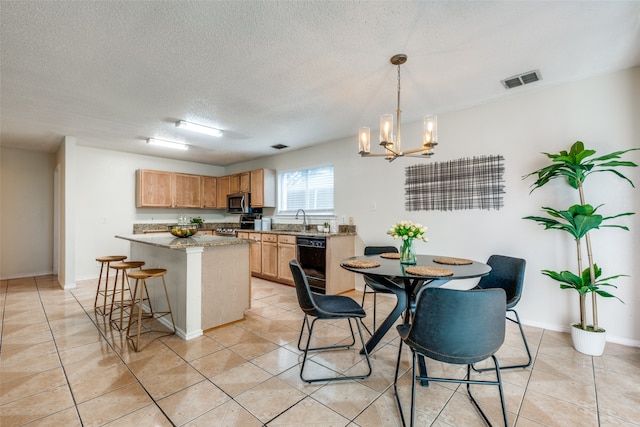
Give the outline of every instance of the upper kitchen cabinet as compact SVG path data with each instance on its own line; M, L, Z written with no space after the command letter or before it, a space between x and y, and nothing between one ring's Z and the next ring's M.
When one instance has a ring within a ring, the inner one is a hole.
M165 207L188 208L201 208L201 183L199 175L195 175L152 170L147 170L141 169L136 172L136 207Z
M248 171L243 173L235 174L229 176L229 194L244 192L248 192L251 190L250 185L250 174Z
M250 172L250 182L251 206L255 208L268 207L275 207L275 171L270 169L258 169Z
M173 186L174 192L173 203L173 207L190 208L201 208L201 176L181 173L172 173Z
M136 173L136 207L172 207L172 173L163 171L147 170L140 169Z
M230 194L230 176L217 177L217 200L218 200L217 204L218 208L222 208L226 209L227 201L227 195Z
M203 176L201 178L201 200L203 208L218 208L217 191L217 177Z

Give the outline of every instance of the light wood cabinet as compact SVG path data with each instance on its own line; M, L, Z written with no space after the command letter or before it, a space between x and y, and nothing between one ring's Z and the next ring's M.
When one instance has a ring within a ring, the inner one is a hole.
M239 191L242 192L249 192L251 191L250 180L250 172L239 173Z
M326 239L326 294L331 295L335 295L355 289L355 280L357 275L340 267L341 260L351 257L355 255L355 236L333 236Z
M257 242L251 245L251 268L252 274L258 275L262 273L262 237L261 233L249 233L249 238Z
M203 208L214 208L218 207L217 192L217 177L203 176L201 179L201 200Z
M239 193L240 189L240 176L239 174L236 174L228 176L229 180L229 194Z
M251 207L257 208L268 207L275 207L275 170L261 169L220 177L205 176L183 173L139 169L136 173L136 207L154 207L226 209L228 194L243 192L251 192Z
M229 194L232 194L242 192L251 192L250 181L250 172L244 172L242 173L235 174L233 175L229 175L229 182L230 180L229 189Z
M217 207L222 209L226 209L227 203L227 195L230 194L230 180L228 175L223 177L217 177Z
M173 200L172 207L191 208L201 208L201 192L200 183L201 177L198 175L179 173L172 173L172 178Z
M201 208L201 177L198 175L141 169L136 172L136 207L164 207L187 208Z
M251 206L256 208L263 207L275 207L275 171L270 169L259 169L250 172L250 182L251 202Z
M250 239L255 241L251 244L250 255L250 261L251 271L252 275L257 275L261 274L262 270L262 250L261 235L260 233L238 232L237 234L237 238Z
M172 173L170 172L140 169L136 171L136 207L172 207Z
M291 235L278 235L278 276L279 281L291 284L293 284L293 278L289 264L292 259L297 259L296 237Z
M262 251L261 255L262 263L262 276L277 279L278 273L278 251L277 234L262 234Z

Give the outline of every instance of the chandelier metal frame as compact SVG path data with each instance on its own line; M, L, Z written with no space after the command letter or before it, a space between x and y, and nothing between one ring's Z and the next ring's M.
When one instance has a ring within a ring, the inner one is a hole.
M407 62L407 55L403 54L396 54L390 58L390 62L397 67L397 107L396 111L397 131L395 137L393 134L393 114L385 114L381 116L380 125L380 146L385 147L385 153L370 153L370 129L366 127L361 128L359 134L359 154L363 157L384 157L390 162L399 157L429 157L433 155L433 148L438 145L437 138L437 117L433 115L425 116L423 126L423 141L421 147L403 151L401 148L401 115L402 111L400 107L401 95L401 65Z

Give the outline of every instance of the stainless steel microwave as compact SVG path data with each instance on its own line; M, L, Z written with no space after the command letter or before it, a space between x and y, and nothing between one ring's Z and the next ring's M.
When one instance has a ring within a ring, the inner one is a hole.
M251 213L250 200L250 193L235 193L227 196L227 213L232 214L244 214Z

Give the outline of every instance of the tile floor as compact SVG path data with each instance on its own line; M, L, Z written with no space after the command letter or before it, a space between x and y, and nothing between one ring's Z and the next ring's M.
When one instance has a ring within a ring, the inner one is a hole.
M393 328L372 355L373 375L362 381L309 385L298 379L300 358L296 345L301 316L293 288L254 278L252 288L252 306L243 321L213 330L188 342L174 336L145 341L143 350L135 354L93 309L96 281L82 281L75 290L62 291L52 276L0 281L1 346L0 351L0 426L245 426L400 426L392 385L398 340ZM608 344L603 357L589 357L573 351L567 334L527 327L526 333L535 358L533 368L503 372L510 425L521 427L546 426L640 426L640 349ZM434 384L418 390L417 424L421 426L480 426L484 424L467 399L463 386ZM309 373L319 375L329 372L359 372L364 366L356 350L314 355ZM509 324L507 341L498 355L503 364L523 357L517 329ZM501 426L499 405L494 387L479 387L476 394L492 420ZM345 322L327 322L317 332L321 340L328 342L343 339ZM428 361L430 373L462 374L459 368ZM400 384L402 401L408 402L410 378L404 374ZM378 298L378 312L388 312L394 300L386 297ZM403 359L403 371L409 368L409 352ZM361 294L355 291L349 295L359 301Z

